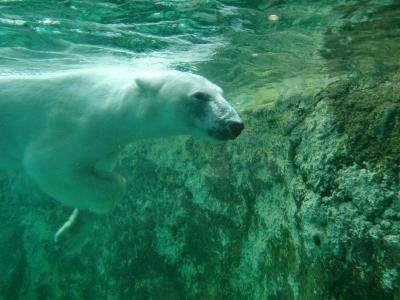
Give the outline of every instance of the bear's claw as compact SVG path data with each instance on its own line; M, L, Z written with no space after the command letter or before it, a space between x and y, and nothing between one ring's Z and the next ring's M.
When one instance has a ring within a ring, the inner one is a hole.
M80 253L81 249L85 246L90 239L91 234L94 229L94 222L95 214L85 211L74 209L71 215L65 223L59 229L54 236L54 244L57 251L61 251L63 254L68 256L73 255Z
M67 221L59 228L54 237L54 243L57 247L58 246L60 245L60 241L63 235L64 234L68 231L72 230L71 229L76 223L78 219L79 215L79 210L75 208L73 212Z

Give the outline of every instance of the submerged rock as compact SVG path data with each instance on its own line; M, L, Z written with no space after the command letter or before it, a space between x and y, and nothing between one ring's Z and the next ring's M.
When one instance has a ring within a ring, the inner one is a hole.
M393 299L399 295L400 241L399 149L399 87L396 81L384 80L369 87L356 80L335 82L312 98L295 97L242 113L247 128L237 141L224 144L209 144L190 138L144 141L127 149L117 168L128 180L128 193L115 211L96 220L90 242L84 246L79 254L69 255L53 248L51 236L70 212L47 198L18 177L2 181L1 192L8 197L1 205L1 217L19 236L2 235L1 256L15 261L13 278L21 271L21 282L6 280L1 293L23 299L189 299ZM14 224L9 222L18 205L18 216ZM17 244L24 259L12 254Z

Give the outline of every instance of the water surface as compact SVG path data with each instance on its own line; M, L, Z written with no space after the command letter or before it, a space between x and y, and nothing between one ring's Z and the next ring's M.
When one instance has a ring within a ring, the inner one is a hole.
M398 47L399 14L395 13L399 5L392 1L213 1L202 0L182 1L32 1L2 0L0 4L0 65L2 74L51 72L90 65L122 65L134 68L158 68L165 67L201 73L224 87L233 102L240 106L256 105L293 95L306 95L311 94L339 76L361 72L365 65L369 72L386 66L384 61L389 56L396 65L395 54ZM380 30L385 31L380 35L373 34ZM382 42L386 43L386 51L382 49Z

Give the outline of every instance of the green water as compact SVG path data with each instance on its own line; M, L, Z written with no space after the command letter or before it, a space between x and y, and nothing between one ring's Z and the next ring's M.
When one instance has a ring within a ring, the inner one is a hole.
M68 255L55 251L51 242L55 231L68 217L71 211L40 192L35 185L24 177L14 174L0 179L0 299L138 299L143 300L218 299L251 300L400 299L400 254L399 131L400 5L398 0L321 1L293 0L214 1L210 0L130 1L100 1L0 0L0 76L49 74L61 71L108 66L136 69L173 69L200 74L222 87L228 100L242 113L246 128L237 142L214 146L189 138L145 142L129 149L118 166L118 171L127 178L129 193L115 211L96 221L90 241L79 254Z
M149 66L153 67L162 66L201 73L211 78L225 88L234 102L243 105L272 101L293 94L311 93L346 71L357 72L373 71L384 64L383 57L376 57L376 53L387 56L395 56L394 49L399 40L388 41L398 29L398 16L391 11L394 1L291 1L197 1L0 1L1 46L0 51L0 65L2 74L50 72L62 69L76 68L85 65L128 65L134 68ZM367 30L383 30L384 34L378 36L378 40ZM345 29L360 26L360 31L340 32ZM385 41L387 49L377 49L381 40ZM278 20L268 20L269 15L276 15Z

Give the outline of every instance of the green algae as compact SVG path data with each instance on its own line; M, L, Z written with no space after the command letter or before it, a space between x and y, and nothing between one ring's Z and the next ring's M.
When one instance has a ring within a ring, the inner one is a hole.
M397 178L399 174L400 152L400 138L399 140L400 122L399 116L400 110L400 88L397 82L397 76L387 81L378 82L374 82L373 85L366 85L361 82L346 83L346 87L342 96L331 100L331 106L333 107L337 122L338 130L342 130L349 138L348 145L351 153L347 159L354 161L361 165L365 165L372 164L375 168L380 169L384 172L389 172ZM351 114L351 118L347 117Z

